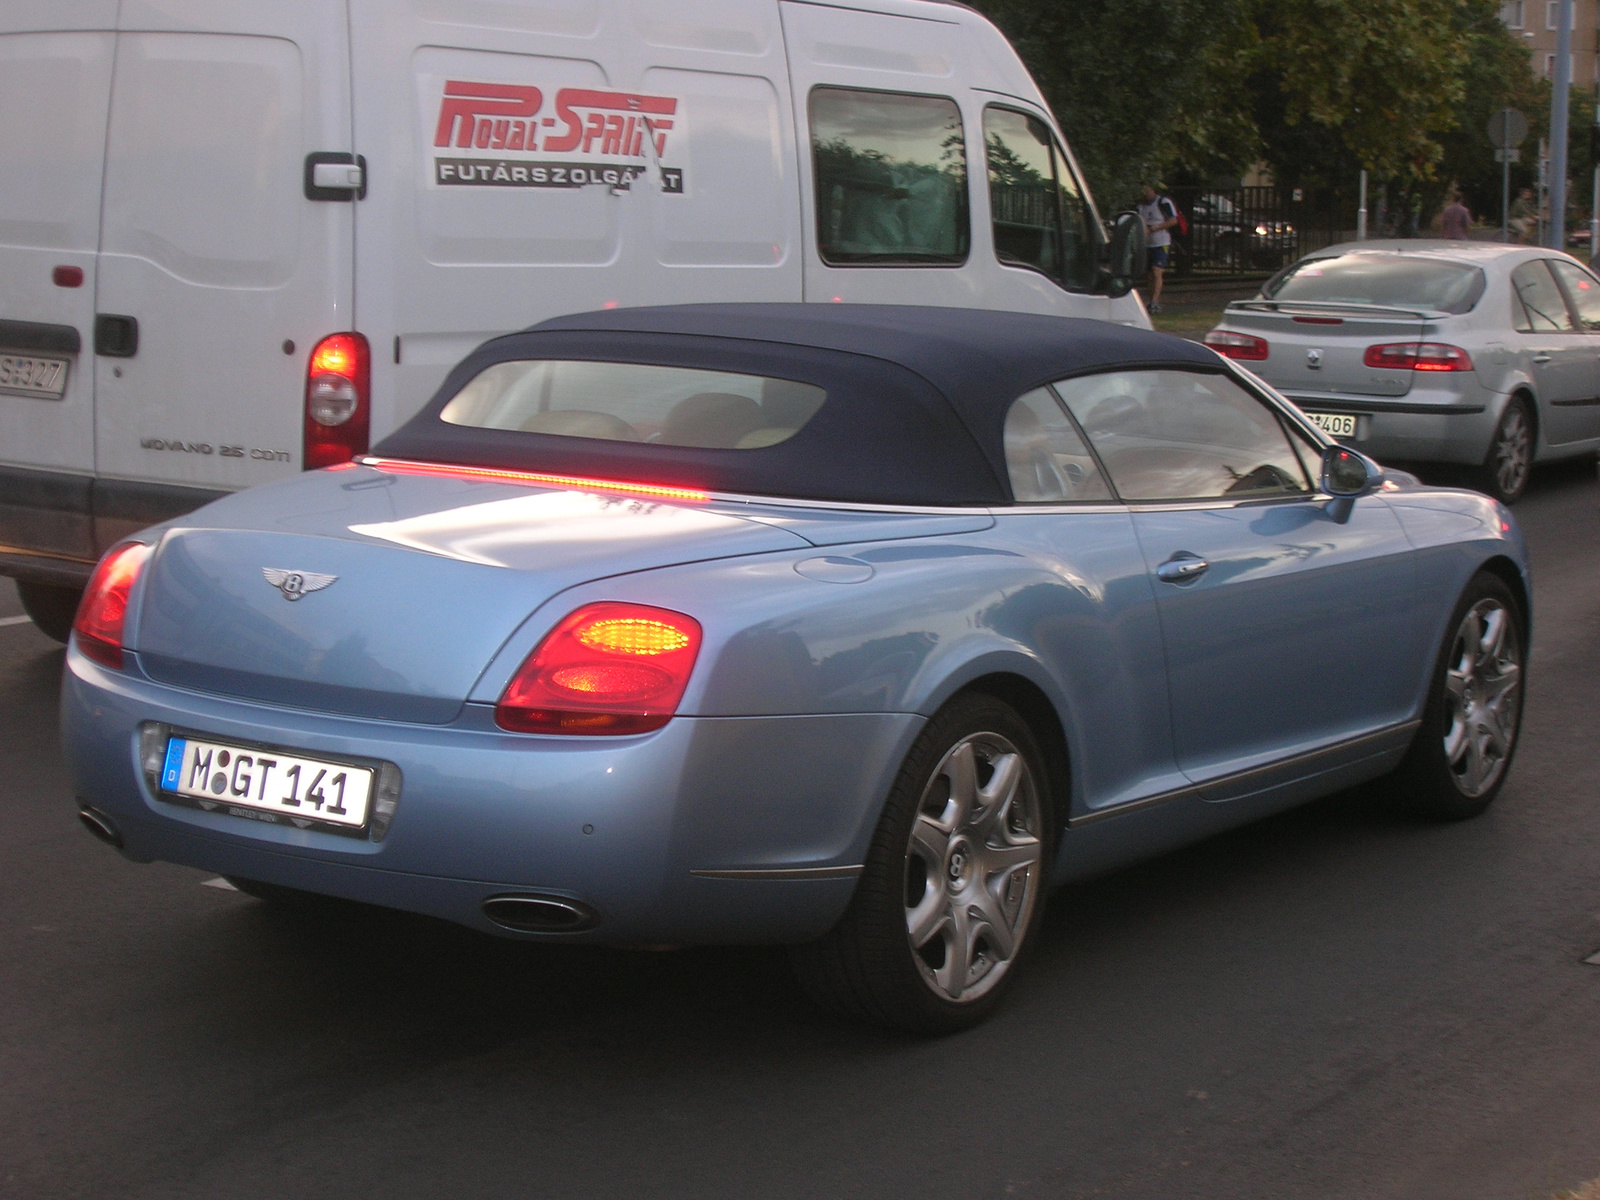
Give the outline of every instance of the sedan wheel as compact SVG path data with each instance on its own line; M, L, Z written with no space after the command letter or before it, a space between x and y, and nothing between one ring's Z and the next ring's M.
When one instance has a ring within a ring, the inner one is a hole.
M1029 727L1012 708L986 695L961 696L929 724L910 752L892 791L850 909L837 927L815 944L794 948L793 959L802 981L821 1004L846 1015L916 1032L944 1032L976 1024L991 1011L1011 978L1037 921L1049 867L1052 824L1042 760Z
M1533 426L1525 402L1514 396L1508 404L1498 424L1482 471L1484 491L1507 505L1513 503L1525 492L1531 470L1534 450Z
M1448 820L1474 816L1488 808L1506 778L1520 729L1524 651L1520 608L1503 581L1484 572L1475 577L1457 608L1418 736L1400 773L1403 806L1416 814Z

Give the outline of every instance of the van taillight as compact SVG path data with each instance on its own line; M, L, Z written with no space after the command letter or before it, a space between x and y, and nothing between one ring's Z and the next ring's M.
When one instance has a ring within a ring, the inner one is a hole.
M131 592L151 551L150 546L131 541L115 547L105 555L97 566L84 593L74 620L73 631L78 648L85 656L106 667L120 670L123 665L124 626Z
M1473 371L1473 365L1467 352L1456 346L1440 343L1409 342L1368 346L1363 357L1363 364L1370 368L1446 372Z
M323 338L312 351L308 363L305 398L303 468L311 470L347 461L368 450L370 423L370 353L367 339L359 333L336 333Z
M691 617L669 610L623 602L604 602L587 605L570 614L547 635L510 681L496 706L495 721L501 728L516 732L595 735L639 734L658 729L673 718L695 664L701 640L701 625Z

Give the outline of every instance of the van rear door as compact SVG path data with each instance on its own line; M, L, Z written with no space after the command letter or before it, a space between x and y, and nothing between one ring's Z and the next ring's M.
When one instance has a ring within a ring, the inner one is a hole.
M38 0L0 8L0 200L0 553L9 563L46 554L86 559L95 557L89 513L93 451L94 359L90 351L103 153L115 38L116 0L94 0L69 6Z
M353 201L308 199L305 175L308 154L351 151L347 22L344 3L261 4L250 0L122 0L106 157L97 312L96 469L102 479L95 503L102 542L204 500L205 490L239 490L301 469L306 358L322 336L352 328Z

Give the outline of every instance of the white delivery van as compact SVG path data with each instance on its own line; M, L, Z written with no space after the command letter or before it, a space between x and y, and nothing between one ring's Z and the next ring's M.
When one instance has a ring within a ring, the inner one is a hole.
M1035 84L996 28L965 6L921 0L8 0L0 10L0 533L0 573L14 577L40 627L62 635L95 558L124 534L232 491L357 454L417 410L459 358L485 339L563 313L605 307L717 300L932 303L1054 313L1148 325L1131 284L1143 233L1130 216L1104 226Z

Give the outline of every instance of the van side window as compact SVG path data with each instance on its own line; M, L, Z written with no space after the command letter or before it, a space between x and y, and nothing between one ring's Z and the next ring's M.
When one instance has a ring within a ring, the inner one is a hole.
M823 261L832 266L959 265L966 261L970 242L966 155L960 112L954 100L944 97L818 87L809 96L816 195L818 248Z
M984 111L984 132L996 254L1002 264L1035 269L1071 290L1086 290L1094 283L1098 257L1092 216L1063 151L1043 121L1019 111L991 106Z

